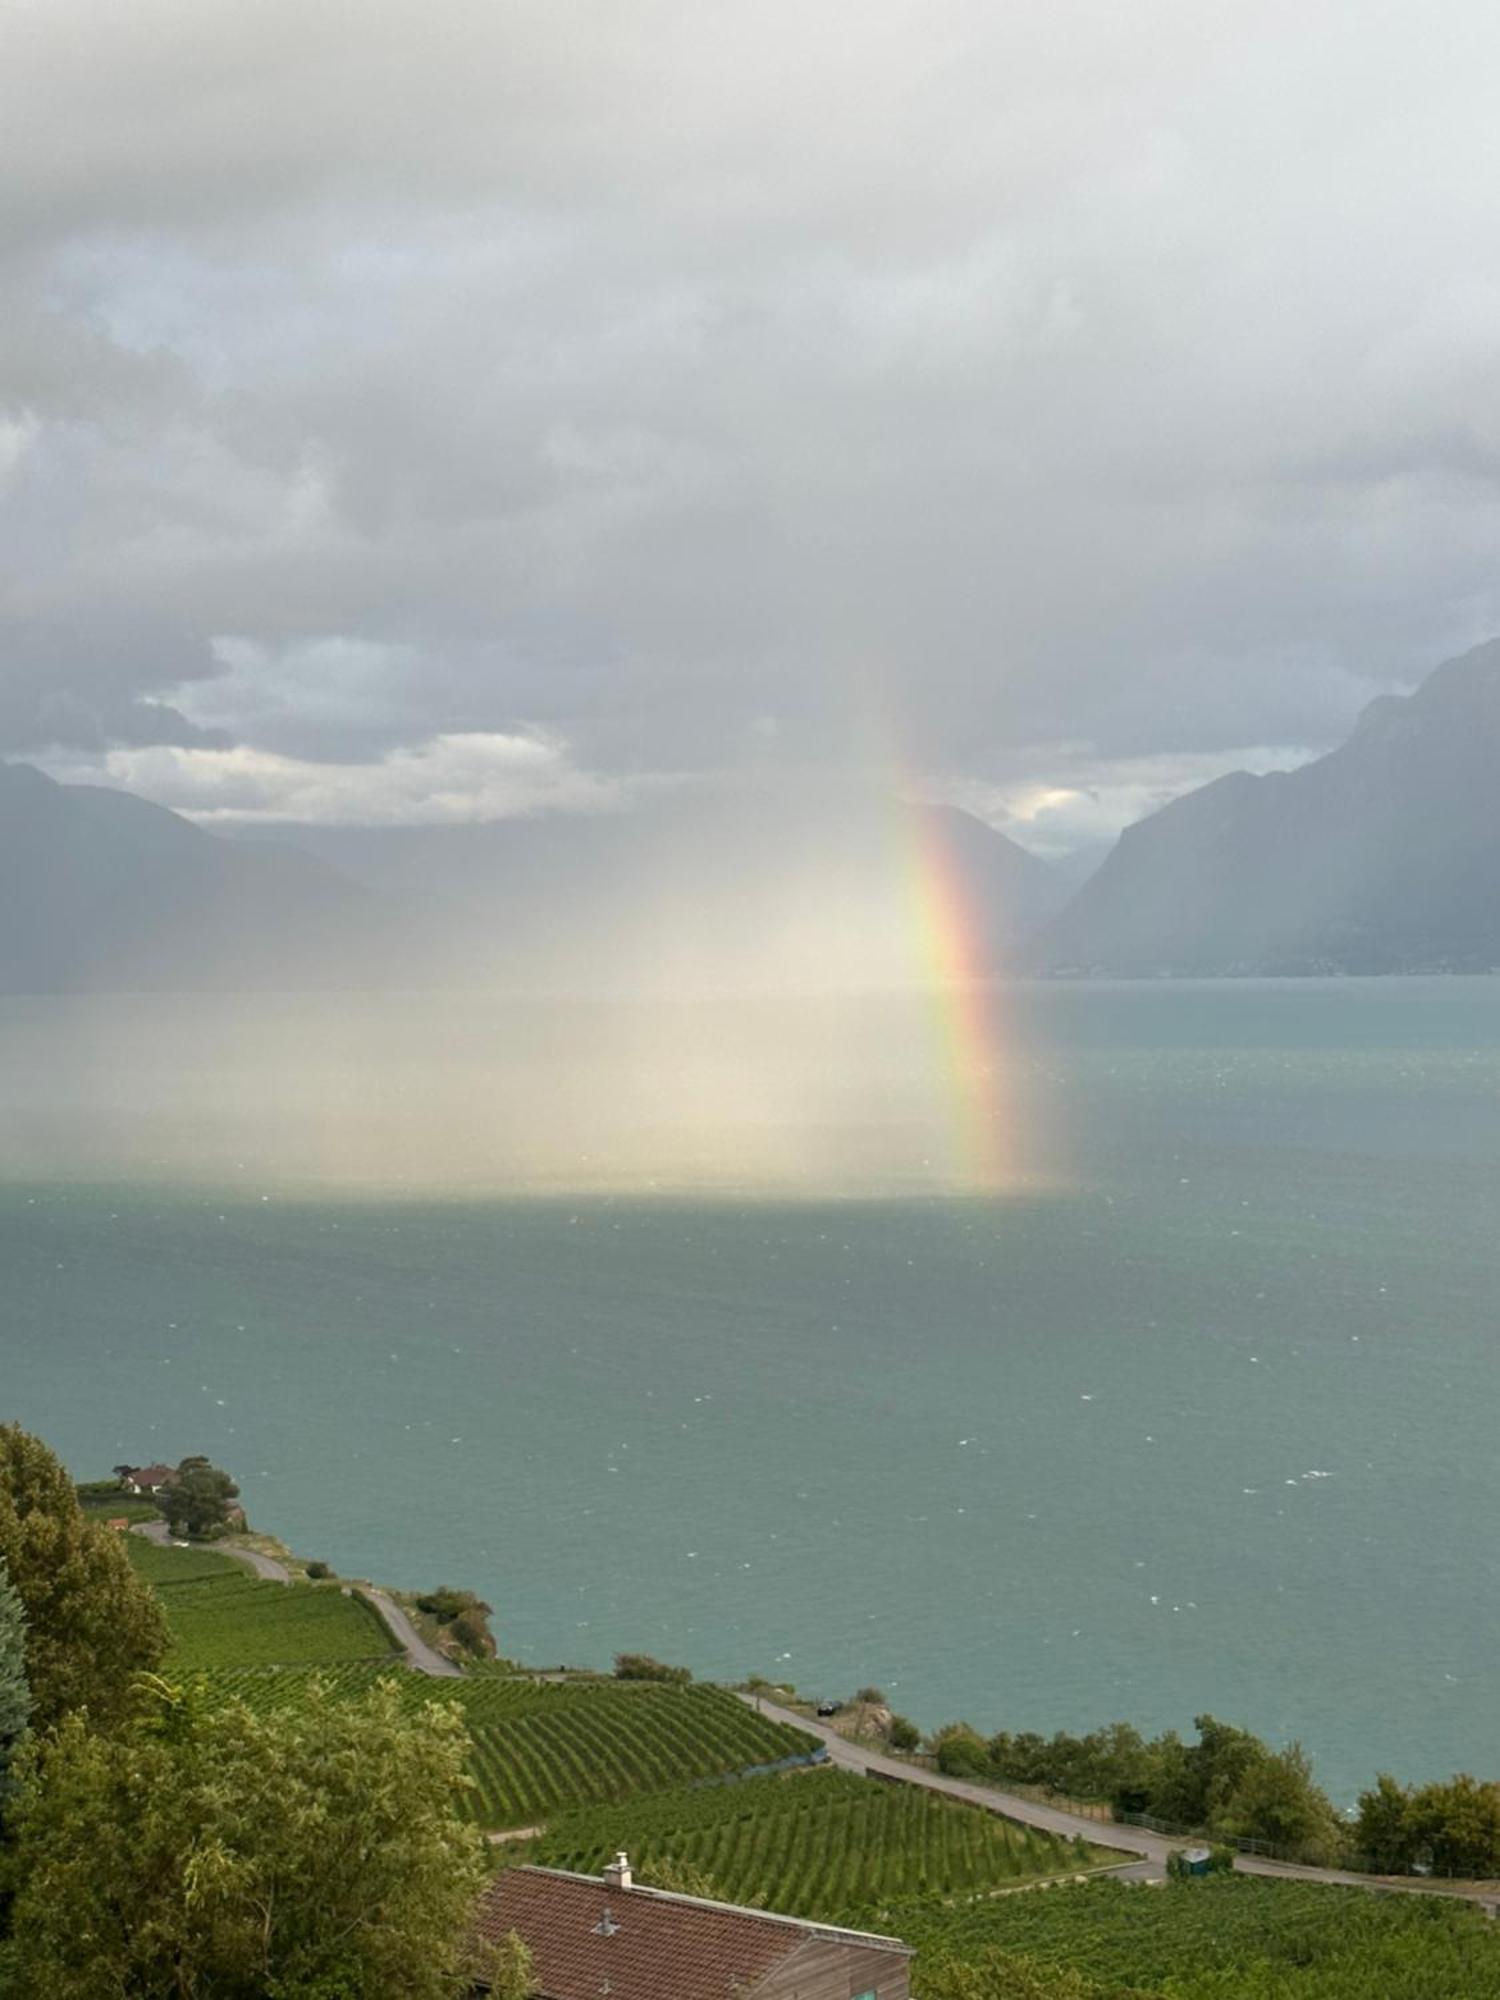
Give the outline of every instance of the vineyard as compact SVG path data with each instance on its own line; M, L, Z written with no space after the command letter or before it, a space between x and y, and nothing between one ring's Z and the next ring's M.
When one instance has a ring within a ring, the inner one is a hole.
M172 1645L167 1664L169 1672L232 1666L288 1666L390 1658L392 1644L384 1625L364 1601L333 1588L261 1581L234 1561L208 1550L159 1547L135 1535L126 1538L134 1566L157 1590L171 1630Z
M930 1903L897 1904L882 1916L921 1950L915 1994L1009 1995L1007 1969L1022 1960L1031 1969L1083 1975L1082 1994L1139 1994L1142 2000L1410 2000L1500 2000L1500 1936L1479 1910L1453 1899L1410 1895L1375 1896L1363 1891L1237 1875L1152 1889L1109 1880L947 1908ZM975 1972L993 1973L994 1988L944 1979L944 1956Z
M125 1542L133 1568L147 1581L156 1586L198 1582L208 1579L221 1579L246 1575L244 1568L229 1557L207 1548L184 1548L156 1543L131 1534Z
M679 1791L567 1815L528 1848L526 1860L593 1873L619 1848L628 1849L642 1879L649 1882L654 1864L688 1865L725 1898L833 1921L856 1919L896 1896L974 1893L1093 1865L1103 1858L1089 1849L1017 1826L982 1810L905 1784L890 1784L829 1769L753 1779L741 1784Z
M814 1746L801 1731L763 1718L732 1695L712 1686L671 1687L600 1682L550 1683L480 1673L457 1680L432 1680L398 1669L394 1675L406 1704L415 1707L436 1699L461 1707L473 1742L474 1812L481 1824L494 1829L533 1825L559 1811L736 1773L746 1768L805 1754ZM208 1677L211 1688L264 1711L297 1702L311 1677L308 1673L220 1671ZM346 1665L317 1676L338 1695L357 1695L388 1669Z

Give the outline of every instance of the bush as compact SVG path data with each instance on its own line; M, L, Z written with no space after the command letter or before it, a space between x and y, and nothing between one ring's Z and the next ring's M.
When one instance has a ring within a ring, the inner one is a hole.
M444 1623L451 1621L477 1601L473 1593L446 1586L416 1597L417 1607L426 1614Z
M487 1622L486 1607L477 1602L460 1611L447 1627L449 1634L463 1649L477 1658L486 1659L495 1657L496 1644Z
M856 1704L876 1706L884 1706L886 1701L885 1693L879 1688L874 1686L868 1686L858 1689L853 1698Z
M496 1644L487 1622L493 1609L472 1592L445 1586L416 1598L417 1608L444 1626L444 1634L465 1651L477 1658L486 1659L496 1656Z
M921 1742L920 1732L916 1725L907 1717L898 1714L892 1716L887 1732L888 1740L892 1748L902 1751L915 1751Z
M988 1748L984 1740L964 1723L946 1725L932 1740L939 1771L946 1775L963 1778L982 1778L989 1774Z
M305 1574L311 1580L319 1581L333 1579L336 1573L328 1563L318 1560L305 1563Z
M685 1685L689 1684L693 1677L690 1668L669 1665L643 1653L620 1653L615 1656L614 1672L617 1679Z

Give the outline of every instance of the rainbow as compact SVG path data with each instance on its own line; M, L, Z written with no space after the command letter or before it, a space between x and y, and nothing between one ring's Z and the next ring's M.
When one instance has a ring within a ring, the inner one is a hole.
M938 816L925 804L909 800L901 806L901 843L906 900L913 922L918 973L931 1005L936 1052L948 1099L955 1179L974 1193L996 1193L1012 1184L1015 1172L1013 1108L1006 1093L999 1002L983 950L984 924L958 856Z

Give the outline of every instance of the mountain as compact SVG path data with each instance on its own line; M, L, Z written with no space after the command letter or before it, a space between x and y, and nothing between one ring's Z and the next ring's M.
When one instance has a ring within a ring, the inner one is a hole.
M201 831L174 813L119 791L60 784L25 764L0 764L0 992L151 990L324 985L361 974L377 952L379 931L377 899L315 858L278 850L238 848Z
M400 827L289 826L277 834L385 897L424 910L433 948L451 978L489 977L582 990L695 988L909 980L913 916L904 879L925 870L939 873L965 906L980 962L998 972L1010 962L1019 940L1065 901L1069 886L1050 866L968 813L947 806L900 804L864 788L785 783L772 787L672 788L626 812Z
M1500 967L1500 639L1441 666L1409 697L1382 697L1366 708L1349 740L1333 752L1294 771L1264 775L1232 774L1182 797L1125 831L1109 859L1035 941L1030 958L1038 971L1128 976L1477 971Z
M888 798L795 785L765 792L669 791L633 813L555 816L477 824L374 828L301 826L225 840L128 793L57 783L30 766L0 764L0 992L250 990L495 984L509 989L654 992L898 982L911 978L913 922L898 885L917 848L964 900L982 962L1000 969L1025 930L1061 904L1066 889L1047 866L972 816L944 807L895 807Z
M1065 900L1076 894L1091 877L1095 875L1113 850L1115 841L1108 839L1090 841L1051 860L1051 866L1055 880L1065 886Z

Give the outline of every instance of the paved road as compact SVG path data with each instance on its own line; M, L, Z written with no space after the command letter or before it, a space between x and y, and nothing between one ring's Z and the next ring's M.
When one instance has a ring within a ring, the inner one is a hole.
M848 1770L896 1778L957 1797L1030 1826L1067 1837L1080 1837L1136 1857L1118 1871L1125 1879L1165 1880L1167 1856L1185 1843L1139 1829L1093 1819L988 1786L953 1779L852 1743L822 1722L790 1711L753 1694L740 1697L770 1716L814 1734L827 1744L831 1762ZM1455 1896L1478 1903L1492 1919L1497 1913L1494 1891L1424 1879L1376 1878L1334 1869L1306 1867L1248 1855L1236 1855L1235 1870L1248 1874L1413 1894Z
M375 1586L355 1585L354 1589L374 1608L392 1634L403 1653L408 1666L415 1671L435 1677L462 1678L462 1668L436 1651L421 1636L406 1613L382 1590Z
M395 1640L409 1668L434 1677L450 1678L461 1677L463 1669L437 1652L423 1640L406 1614L386 1593L375 1586L349 1585L372 1606ZM213 1550L245 1563L266 1580L287 1584L293 1580L284 1564L255 1550L230 1544L216 1543ZM166 1522L137 1523L132 1531L160 1546L168 1546L172 1540Z
M973 1782L951 1778L853 1743L820 1721L795 1713L758 1696L746 1694L740 1697L769 1716L818 1736L828 1747L830 1761L843 1769L893 1778L959 1798L1038 1829L1070 1838L1078 1836L1130 1856L1129 1871L1164 1878L1167 1857L1180 1843L1141 1829L1115 1826Z
M262 1579L286 1584L291 1582L290 1573L281 1562L252 1549L225 1543L215 1543L211 1545L214 1553L221 1554L246 1564ZM137 1523L131 1531L160 1546L169 1546L172 1540L166 1522Z

